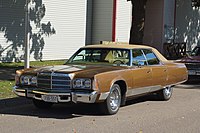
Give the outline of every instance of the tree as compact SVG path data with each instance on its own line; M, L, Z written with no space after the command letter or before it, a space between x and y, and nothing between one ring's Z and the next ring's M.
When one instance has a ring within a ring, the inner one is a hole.
M132 24L130 34L130 38L129 43L132 44L138 44L143 43L144 29L145 15L146 1L148 0L131 0L132 4Z
M5 34L4 35L5 40L6 38L7 45L3 44L0 44L0 60L5 61L3 60L10 61L16 61L16 62L21 60L24 59L24 55L19 55L19 51L24 49L25 26L25 0L2 0L0 8L0 20L0 32ZM42 58L42 51L44 47L45 43L44 36L49 36L55 34L56 30L52 27L51 22L43 23L40 21L44 18L46 10L45 6L42 1L43 0L29 0L29 4L30 6L29 10L30 14L30 20L29 27L30 39L32 43L30 51L34 56L35 60L41 60ZM11 17L6 17L9 15ZM34 33L33 31L32 29L34 29Z

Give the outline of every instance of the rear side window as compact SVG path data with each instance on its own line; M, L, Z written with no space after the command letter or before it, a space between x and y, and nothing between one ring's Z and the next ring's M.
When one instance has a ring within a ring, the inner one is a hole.
M133 56L132 61L132 65L134 65L139 66L137 65L142 66L147 65L147 62L145 57L141 49L133 49L132 52L132 58Z
M145 49L143 51L147 59L148 65L156 65L160 64L160 62L158 58L156 56L151 50Z

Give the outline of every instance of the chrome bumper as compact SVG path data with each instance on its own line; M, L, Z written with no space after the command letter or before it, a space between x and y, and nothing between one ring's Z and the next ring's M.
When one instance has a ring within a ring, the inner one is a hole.
M95 103L95 102L97 99L97 97L99 93L96 91L94 91L90 93L77 92L57 93L48 92L44 92L40 90L28 89L22 89L17 86L14 86L13 89L13 91L16 95L24 97L31 98L39 100L43 100L42 96L45 95L52 96L56 96L57 98L57 102L69 102L71 101L75 103L79 102L86 103Z

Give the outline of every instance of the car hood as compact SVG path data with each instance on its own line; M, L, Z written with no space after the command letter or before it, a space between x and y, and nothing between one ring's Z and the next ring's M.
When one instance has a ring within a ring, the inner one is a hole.
M35 73L49 72L53 72L69 74L74 74L74 77L80 77L84 78L85 77L90 78L94 77L94 75L105 72L120 70L125 69L128 67L120 66L113 66L97 65L98 66L94 65L59 65L57 66L49 66L38 68L29 69L24 71L23 73Z
M187 56L179 60L177 60L177 62L186 63L200 63L200 56Z

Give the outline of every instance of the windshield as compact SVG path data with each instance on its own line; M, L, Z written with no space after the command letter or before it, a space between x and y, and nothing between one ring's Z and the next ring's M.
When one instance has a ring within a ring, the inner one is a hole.
M84 49L81 49L72 56L67 63L80 64L104 64L113 65L128 66L130 61L129 59L130 55L130 50L123 49L99 48L88 48Z
M193 56L200 56L200 48L198 47L194 48L194 49L191 54Z

